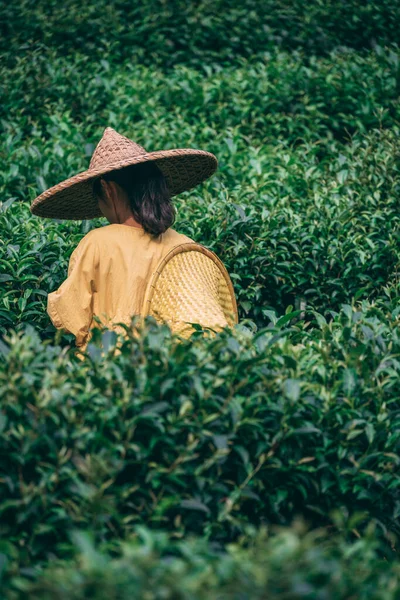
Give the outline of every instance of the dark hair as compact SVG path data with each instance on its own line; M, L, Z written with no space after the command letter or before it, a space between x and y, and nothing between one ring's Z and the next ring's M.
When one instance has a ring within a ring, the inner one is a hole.
M93 187L94 194L102 197L102 189L100 183L101 178L107 181L113 181L117 183L124 189L128 196L131 210L135 219L143 228L147 232L157 237L168 229L175 222L175 209L172 203L165 176L152 160L144 163L130 166L105 174L95 181Z

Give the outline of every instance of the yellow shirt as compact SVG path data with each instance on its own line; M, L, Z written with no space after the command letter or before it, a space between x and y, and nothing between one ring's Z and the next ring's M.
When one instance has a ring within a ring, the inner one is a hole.
M76 336L76 344L81 350L85 350L91 336L90 327L99 327L93 318L94 314L101 319L102 323L110 328L123 333L124 329L113 326L113 322L131 323L131 316L140 314L148 281L162 259L174 246L194 240L170 228L155 240L142 228L119 224L110 224L92 230L83 237L71 255L68 270L68 277L56 291L48 294L47 311L54 326L59 329L64 329Z

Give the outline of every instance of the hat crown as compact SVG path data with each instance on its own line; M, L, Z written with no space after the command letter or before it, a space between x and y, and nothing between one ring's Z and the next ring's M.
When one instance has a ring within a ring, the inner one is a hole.
M95 149L90 162L89 170L93 170L102 169L107 166L115 164L126 159L130 159L135 156L146 154L146 151L143 147L117 132L112 127L107 127L104 132L102 137Z

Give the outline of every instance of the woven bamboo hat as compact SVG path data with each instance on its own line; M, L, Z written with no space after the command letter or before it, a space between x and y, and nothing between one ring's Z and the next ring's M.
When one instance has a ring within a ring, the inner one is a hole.
M77 220L90 219L103 216L98 206L97 201L93 193L93 181L102 175L121 168L153 160L165 176L170 195L174 196L182 192L193 188L207 179L217 170L218 161L212 153L206 151L188 148L182 148L147 152L143 147L117 132L112 127L107 127L92 156L89 167L86 171L79 173L50 188L35 198L30 207L31 213L41 217L61 219Z

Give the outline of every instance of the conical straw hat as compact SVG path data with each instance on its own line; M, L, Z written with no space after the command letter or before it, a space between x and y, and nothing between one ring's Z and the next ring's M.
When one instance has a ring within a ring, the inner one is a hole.
M154 161L166 178L171 197L193 188L207 179L217 170L218 161L212 153L206 151L188 148L155 151L147 152L143 147L117 132L112 127L107 127L92 156L88 169L50 188L37 197L30 206L31 213L38 216L48 218L77 220L90 219L103 216L98 206L97 201L93 193L93 181L103 174L125 167L150 161Z

